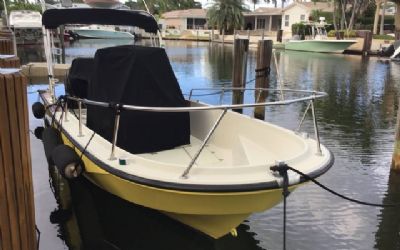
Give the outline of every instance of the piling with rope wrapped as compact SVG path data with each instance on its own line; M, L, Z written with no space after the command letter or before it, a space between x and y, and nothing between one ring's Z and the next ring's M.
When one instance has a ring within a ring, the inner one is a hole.
M272 55L272 50L273 44L272 40L259 40L258 43L257 57L256 72L256 77L255 88L269 88L269 82L270 66ZM257 90L259 91L255 91L255 103L261 103L265 102L268 94L267 91L261 90ZM254 117L264 121L265 117L265 105L260 107L254 107Z
M233 67L232 86L239 88L245 88L246 82L246 78L247 60L249 45L249 39L234 39L234 48L233 57L234 55ZM243 90L233 90L232 104L242 104L244 99ZM234 111L241 113L243 109L234 109Z

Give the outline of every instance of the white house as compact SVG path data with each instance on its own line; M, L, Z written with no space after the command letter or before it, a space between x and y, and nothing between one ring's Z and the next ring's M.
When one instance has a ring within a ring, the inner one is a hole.
M184 10L177 10L164 13L158 23L161 24L163 30L168 29L173 29L181 31L190 30L207 29L206 25L207 21L206 15L208 11L205 9L188 9Z
M244 17L244 27L245 29L254 30L258 30L275 31L279 30L281 26L282 10L281 8L267 8L261 7L252 12L245 12L243 13Z
M291 28L292 24L301 22L308 21L312 14L312 10L318 10L324 12L333 12L333 6L331 2L294 2L283 9L282 18L282 23L281 27L284 32L291 32Z

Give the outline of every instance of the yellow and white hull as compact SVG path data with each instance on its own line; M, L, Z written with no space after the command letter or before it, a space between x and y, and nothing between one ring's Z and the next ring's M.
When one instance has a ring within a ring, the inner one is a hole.
M251 213L267 210L279 203L282 199L282 193L281 189L277 189L247 192L189 192L157 188L140 184L125 180L107 172L97 165L87 157L83 156L85 168L84 176L102 189L130 202L150 208L155 209L214 238L218 238L226 234L243 222ZM74 145L63 134L63 140L65 144L72 146ZM80 151L76 149L77 152L80 156Z
M219 114L219 110L191 114L191 144L155 153L143 154L131 154L116 146L115 153L116 159L110 159L111 144L84 125L82 130L83 136L79 136L79 121L72 114L68 114L68 119L62 122L61 132L63 143L75 149L78 156L82 155L85 177L104 190L130 202L159 211L214 238L218 238L228 233L246 219L250 214L270 209L282 200L281 178L269 169L277 160L281 160L313 177L317 177L327 171L333 165L333 155L321 144L321 153L317 153L317 145L314 140L285 129L232 112L228 112L196 162L187 178L181 177L195 153L200 147L201 141ZM293 173L289 173L289 188L292 189L306 181ZM55 112L55 120L60 126L61 112ZM126 159L128 164L121 164L118 159Z

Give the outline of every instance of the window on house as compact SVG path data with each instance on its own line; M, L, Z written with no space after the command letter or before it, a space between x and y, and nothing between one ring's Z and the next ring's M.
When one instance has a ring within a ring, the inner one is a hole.
M305 21L305 15L303 14L304 15L300 15L300 21Z
M256 29L265 29L265 19L257 19Z
M194 23L194 19L190 18L187 18L187 29L193 29Z
M285 27L289 27L289 15L285 15Z
M206 19L200 18L187 18L187 29L204 29L204 27L206 23Z

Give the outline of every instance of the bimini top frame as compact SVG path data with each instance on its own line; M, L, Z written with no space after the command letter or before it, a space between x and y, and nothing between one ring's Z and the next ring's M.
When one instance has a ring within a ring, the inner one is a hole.
M64 24L92 24L111 25L134 26L145 30L146 32L155 34L159 31L157 22L153 16L147 12L136 10L100 9L102 8L71 8L69 9L51 9L47 10L43 13L42 22L43 26L47 29L55 29Z

